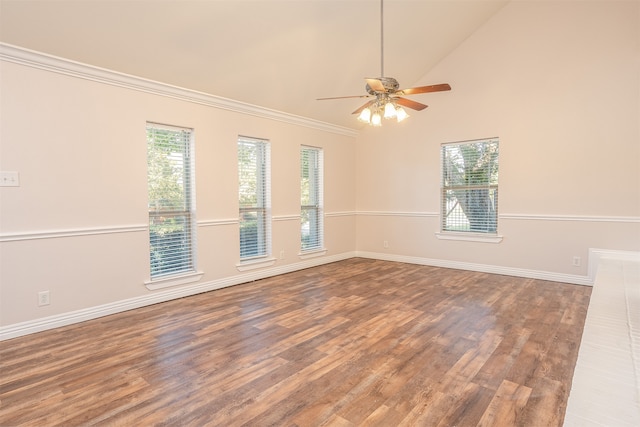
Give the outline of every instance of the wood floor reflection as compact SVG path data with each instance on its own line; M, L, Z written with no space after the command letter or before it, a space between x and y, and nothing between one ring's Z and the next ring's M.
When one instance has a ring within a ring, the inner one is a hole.
M0 343L0 426L149 426L362 426L561 426L592 288L546 281L367 259L352 259L163 303Z

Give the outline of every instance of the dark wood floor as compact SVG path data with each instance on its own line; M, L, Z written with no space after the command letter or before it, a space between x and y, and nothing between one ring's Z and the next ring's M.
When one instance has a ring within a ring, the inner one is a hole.
M97 319L0 343L0 426L66 426L89 425L120 426L361 426L558 426L562 424L591 288L536 280L356 258Z

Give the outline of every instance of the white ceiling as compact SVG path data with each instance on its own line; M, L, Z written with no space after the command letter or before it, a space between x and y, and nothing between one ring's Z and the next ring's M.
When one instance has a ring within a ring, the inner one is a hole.
M0 0L0 41L14 45L133 75L351 128L360 127L351 112L364 103L362 99L319 101L315 98L365 94L363 77L379 77L381 68L380 35L380 0L101 0ZM384 4L384 73L399 80L401 88L414 86L429 70L506 4L509 0L386 0ZM416 101L428 103L429 93L411 96ZM446 83L438 81L420 84Z

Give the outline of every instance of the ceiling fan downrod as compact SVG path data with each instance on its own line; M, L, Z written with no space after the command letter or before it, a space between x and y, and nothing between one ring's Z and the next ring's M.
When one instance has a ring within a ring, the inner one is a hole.
M382 118L396 118L398 122L404 120L408 115L403 107L419 111L426 109L427 105L405 98L403 96L451 90L450 84L441 84L400 89L398 82L395 78L384 76L384 0L380 0L380 76L376 78L365 78L366 84L365 89L368 95L361 95L321 98L317 100L353 98L375 98L367 102L352 113L358 115L358 120L374 126L380 126Z
M381 70L380 77L384 77L384 19L384 15L383 0L381 0L380 3L380 29L381 27L380 35L381 41L380 39L381 51Z

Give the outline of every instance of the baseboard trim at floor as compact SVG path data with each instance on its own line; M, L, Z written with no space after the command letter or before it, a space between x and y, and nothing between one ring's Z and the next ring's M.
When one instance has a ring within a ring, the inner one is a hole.
M339 261L355 257L355 251L330 256L314 258L291 264L253 271L216 280L179 287L153 291L146 295L60 314L0 327L0 341L35 333L98 318L113 314L202 293L278 275Z
M52 329L146 306L261 279L351 258L358 257L472 271L529 278L581 285L592 286L597 269L592 265L596 265L600 257L637 257L638 253L611 250L591 249L589 259L589 272L588 276L573 275L551 272L437 259L361 251L347 252L335 255L306 259L296 263L257 270L216 280L181 287L158 290L147 295L38 319L0 327L0 341Z
M585 285L589 286L593 285L593 277L589 276L574 275L552 272L500 266L446 260L389 254L360 251L356 253L358 257L376 259L422 265L488 273L552 281L580 285Z

